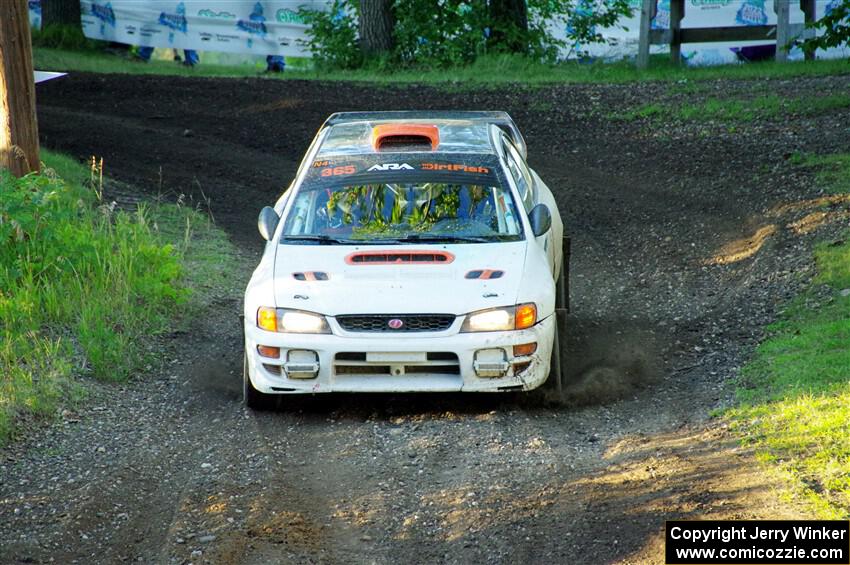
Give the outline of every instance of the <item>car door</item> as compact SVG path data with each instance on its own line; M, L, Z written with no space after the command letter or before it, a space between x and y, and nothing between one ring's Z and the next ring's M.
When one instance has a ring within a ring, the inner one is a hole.
M526 215L539 202L538 195L538 188L530 170L519 152L505 135L502 139L508 171L517 187ZM546 254L551 274L555 272L555 246L553 240L554 229L550 229L544 234L536 238L537 244L543 249Z

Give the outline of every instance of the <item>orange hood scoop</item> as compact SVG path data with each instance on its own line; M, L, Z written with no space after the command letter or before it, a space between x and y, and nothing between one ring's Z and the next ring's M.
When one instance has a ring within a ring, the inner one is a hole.
M437 126L424 124L382 124L373 128L372 137L372 146L377 151L389 150L412 146L428 146L433 151L439 146L439 130Z

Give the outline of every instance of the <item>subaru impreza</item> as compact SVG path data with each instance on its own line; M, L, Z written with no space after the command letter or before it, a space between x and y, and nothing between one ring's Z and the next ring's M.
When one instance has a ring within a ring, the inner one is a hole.
M491 392L535 389L545 383L560 389L559 321L566 307L566 265L562 223L552 192L526 162L526 143L514 122L505 112L361 112L332 114L319 130L291 184L274 205L261 210L257 226L267 245L248 285L244 302L244 401L250 408L263 408L287 395L341 392Z

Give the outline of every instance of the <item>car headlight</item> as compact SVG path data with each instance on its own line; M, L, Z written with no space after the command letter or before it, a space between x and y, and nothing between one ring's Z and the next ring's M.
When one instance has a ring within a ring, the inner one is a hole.
M273 332L288 333L325 334L332 333L325 317L321 314L293 309L260 307L257 314L257 325L262 329Z
M490 309L473 312L467 315L460 332L477 332L500 331L525 329L534 325L537 320L536 306L533 302L514 306Z

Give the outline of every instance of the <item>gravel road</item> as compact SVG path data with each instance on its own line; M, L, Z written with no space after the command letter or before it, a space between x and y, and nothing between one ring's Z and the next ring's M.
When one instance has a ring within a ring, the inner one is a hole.
M108 174L145 192L209 198L216 219L238 246L242 270L220 284L195 332L158 339L160 365L122 385L88 383L89 401L0 452L0 563L39 563L661 563L664 519L797 517L805 511L781 500L752 457L709 412L730 402L735 375L779 307L813 272L810 247L842 227L835 224L801 235L787 226L807 213L805 207L778 207L820 195L812 173L791 163L794 152L835 152L847 145L850 111L807 116L789 115L741 124L623 121L610 116L649 101L683 102L733 94L744 97L774 92L807 95L848 91L850 76L786 81L721 81L695 84L587 85L449 93L421 86L368 88L364 85L254 79L187 79L79 74L38 86L39 125L44 146L82 157L102 154ZM240 298L262 244L255 230L257 212L288 184L317 126L334 110L413 109L505 109L515 117L529 142L530 163L554 190L573 241L572 306L567 344L571 385L569 406L541 407L523 396L379 395L300 399L270 413L250 413L241 406Z

